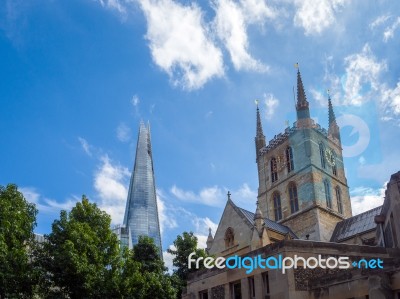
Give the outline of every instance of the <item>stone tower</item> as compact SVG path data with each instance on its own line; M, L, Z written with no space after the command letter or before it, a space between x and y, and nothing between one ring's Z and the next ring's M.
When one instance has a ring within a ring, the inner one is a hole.
M321 241L329 241L336 223L352 215L350 198L344 168L339 128L337 124L330 97L328 99L329 126L327 131L311 119L309 107L299 68L297 74L297 99L296 104L297 120L293 126L286 128L284 132L276 135L266 145L260 118L259 108L257 107L256 158L259 182L258 199L262 213L267 217L290 228L300 238Z
M130 182L125 214L123 224L128 231L130 243L129 248L138 243L139 236L144 235L153 238L156 245L160 251L160 255L162 258L162 251L158 212L156 196L155 180L154 175L152 153L150 134L150 127L141 122L140 124L136 150L135 163Z

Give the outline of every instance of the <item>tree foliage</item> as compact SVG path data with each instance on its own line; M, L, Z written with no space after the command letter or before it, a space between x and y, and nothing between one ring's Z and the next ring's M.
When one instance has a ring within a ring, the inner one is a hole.
M34 204L28 203L21 192L19 192L16 185L10 184L5 187L0 186L0 298L30 297L33 291L35 280L35 273L31 266L31 259L29 252L33 245L33 230L36 225L36 220L37 210Z
M171 281L170 276L165 273L164 263L159 255L159 251L152 238L145 236L140 236L137 245L134 246L133 250L124 250L124 263L121 282L122 290L125 298L145 299L149 298L160 299L171 299L176 298L176 291L173 287Z
M198 243L197 238L192 232L183 232L183 235L178 235L175 241L173 242L175 249L168 249L169 253L175 256L173 259L173 265L175 268L173 278L172 280L175 287L178 291L178 294L177 298L181 298L182 288L186 287L186 282L190 273L194 272L199 269L195 269L195 263L192 264L189 270L188 259L189 255L193 252L196 254L191 258L196 259L199 257L207 258L207 254L204 249L198 249L197 247Z
M40 261L46 275L45 288L48 292L47 297L55 296L75 298L110 298L118 295L118 277L120 266L119 244L116 235L110 230L111 219L109 215L102 211L84 196L69 213L61 211L59 220L55 220L52 225L52 232L46 237L47 241L43 245Z

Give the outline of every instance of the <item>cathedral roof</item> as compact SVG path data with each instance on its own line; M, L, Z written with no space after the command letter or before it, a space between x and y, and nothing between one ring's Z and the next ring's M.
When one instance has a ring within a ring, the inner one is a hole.
M282 234L290 234L291 238L297 239L298 237L292 232L290 228L286 226L273 221L267 218L264 218L265 226L269 229L273 230ZM254 224L254 213L251 212L246 210L239 207L236 208L246 217L246 218L250 223Z
M365 212L346 219L342 221L337 223L334 231L331 238L330 242L340 242L353 237L361 233L364 233L376 229L376 224L374 220L375 216L379 215L381 211L382 206L378 207Z

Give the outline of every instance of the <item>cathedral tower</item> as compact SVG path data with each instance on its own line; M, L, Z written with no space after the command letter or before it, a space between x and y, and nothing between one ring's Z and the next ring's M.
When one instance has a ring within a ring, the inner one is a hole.
M131 247L138 243L139 236L144 235L153 238L156 245L160 251L160 256L162 257L161 237L160 232L155 183L150 134L150 125L146 127L142 121L140 124L136 152L135 163L130 182L125 214L123 224L127 229L129 234L130 246Z
M258 199L262 213L268 218L291 228L299 238L323 241L329 241L336 223L352 215L350 198L344 168L339 128L337 124L330 97L328 99L329 130L325 129L311 119L309 107L299 68L297 74L297 95L296 108L297 120L293 126L288 126L283 133L277 135L267 144L260 148L260 134L262 130L258 106L257 111L256 156L259 182Z

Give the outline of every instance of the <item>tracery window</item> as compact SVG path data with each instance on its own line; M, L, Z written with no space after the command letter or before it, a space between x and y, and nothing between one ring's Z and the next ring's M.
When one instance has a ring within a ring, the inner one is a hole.
M286 153L287 169L288 173L289 173L294 170L293 153L292 147L288 146L286 149Z
M271 175L271 179L273 183L274 182L278 180L277 163L276 159L277 158L273 157L270 162Z
M289 194L291 210L291 213L293 213L299 210L298 197L297 188L296 184L292 182L292 183L289 184Z
M234 232L233 228L230 227L226 230L225 235L225 246L226 248L230 247L234 245Z
M338 212L341 214L343 214L343 207L341 195L341 191L338 185L335 189L337 202L338 208Z
M326 201L326 204L328 208L332 208L331 196L330 187L329 181L327 180L328 179L324 180L324 185Z
M320 156L321 162L321 166L324 170L326 167L325 154L325 150L323 145L321 142L319 145Z
M279 192L275 192L273 195L274 211L275 217L275 221L278 221L282 219L281 199Z

